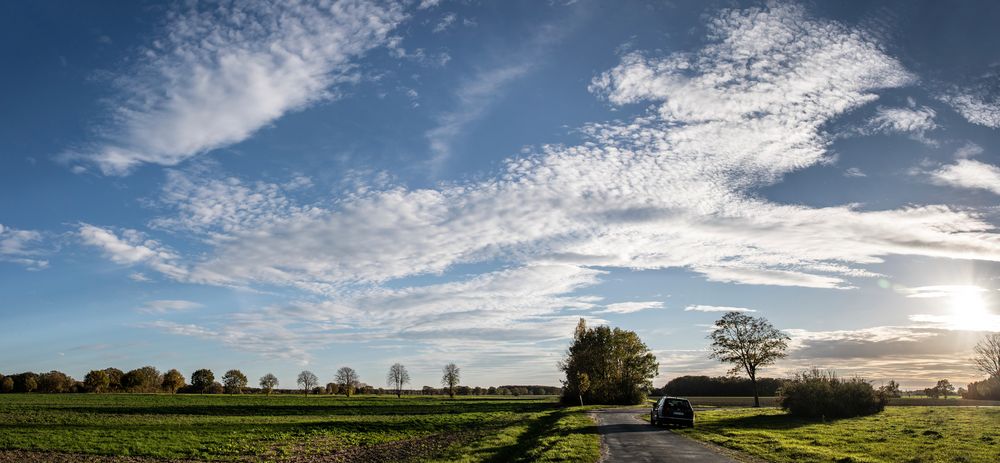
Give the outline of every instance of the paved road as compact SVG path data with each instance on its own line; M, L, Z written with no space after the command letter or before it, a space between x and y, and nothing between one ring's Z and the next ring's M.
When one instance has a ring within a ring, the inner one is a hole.
M737 461L719 453L705 445L661 427L655 427L644 421L639 420L636 416L641 413L648 413L648 409L610 409L593 412L597 420L603 448L607 453L601 461L610 463L619 462L637 462L659 463L680 462L737 463Z

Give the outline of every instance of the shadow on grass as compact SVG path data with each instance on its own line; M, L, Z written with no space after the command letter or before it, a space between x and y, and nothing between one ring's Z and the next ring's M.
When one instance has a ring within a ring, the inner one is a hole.
M814 419L798 417L786 414L765 414L763 415L755 415L725 418L714 420L709 423L699 424L700 427L709 428L725 428L748 429L773 430L785 430L794 429L805 426L823 423L834 423L843 419L848 419L850 418L830 419Z
M561 420L574 413L574 411L564 409L547 414L541 418L530 423L525 432L520 435L514 443L502 447L490 458L486 461L490 463L521 462L528 462L535 461L538 455L544 455L553 445L564 439L553 439L557 437L564 438L576 434L593 434L594 430L583 430L578 428L562 429L557 428L556 424Z

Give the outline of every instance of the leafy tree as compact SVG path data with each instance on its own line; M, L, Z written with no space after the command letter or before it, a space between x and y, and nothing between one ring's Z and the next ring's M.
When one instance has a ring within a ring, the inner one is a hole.
M33 376L27 376L24 380L24 392L30 393L38 389L38 380L36 376L32 375Z
M203 393L207 393L215 381L214 373L208 369L200 369L191 374L191 385L194 392Z
M335 380L340 386L340 391L344 393L347 397L351 397L359 385L360 381L359 375L353 368L345 366L338 369L335 375Z
M582 318L575 329L573 341L568 350L567 357L559 364L560 368L566 375L562 392L562 401L567 404L579 403L581 395L587 404L638 404L643 402L652 386L651 382L658 370L656 359L635 332L604 326L589 329ZM518 395L531 393L524 387L504 387L497 390L501 394L513 394ZM584 392L580 388L581 373L586 374L588 386Z
M755 317L737 312L729 312L715 322L715 329L709 336L712 341L712 352L710 357L734 365L730 373L735 374L745 372L750 379L754 390L754 407L760 406L756 375L758 368L773 364L777 360L786 356L787 343L791 338L775 328L764 317Z
M446 386L448 393L451 398L454 398L456 387L460 381L460 370L454 363L450 363L443 368L443 372L441 380L442 385Z
M99 393L108 391L110 384L110 379L106 371L102 370L94 370L87 373L84 380L84 384L88 391L96 393Z
M949 394L954 394L955 390L954 386L947 379L943 379L938 381L935 387L942 396L946 399L948 398Z
M108 368L104 370L107 375L109 380L108 391L111 392L123 392L124 390L122 383L122 377L124 376L124 372L122 370L115 368Z
M387 383L393 390L397 396L397 398L401 397L404 385L408 384L410 381L410 377L405 366L399 363L395 363L390 368L386 376Z
M172 369L163 375L162 387L164 391L172 394L177 392L181 388L185 386L185 378L177 369Z
M936 387L931 387L933 388L925 388L923 391L924 395L930 398L936 399L940 397L941 394L941 390Z
M5 377L0 383L0 392L4 393L8 393L13 392L14 388L14 382L13 378L9 377Z
M901 397L901 392L899 384L892 379L878 390L888 398L896 398Z
M218 382L214 382L206 388L205 393L210 394L221 394L225 391L223 385Z
M974 350L975 355L973 359L979 369L991 378L1000 378L1000 333L987 334L975 347Z
M57 393L68 392L73 385L75 381L64 373L54 370L47 373L44 373L38 377L37 387L40 392Z
M487 390L486 394L489 395L496 395L497 393L497 388L494 386L490 386Z
M162 378L158 370L151 366L146 366L127 372L122 378L122 385L127 392L155 392L160 389L162 382Z
M260 378L259 383L262 389L269 395L271 394L273 390L279 383L279 382L276 376L270 373L268 373Z
M248 385L248 379L239 369L232 369L227 371L223 377L223 382L226 393L233 394L241 394L243 389Z
M318 379L316 375L310 371L306 370L301 372L298 376L297 380L297 384L302 388L304 395L308 395L308 392L318 384Z

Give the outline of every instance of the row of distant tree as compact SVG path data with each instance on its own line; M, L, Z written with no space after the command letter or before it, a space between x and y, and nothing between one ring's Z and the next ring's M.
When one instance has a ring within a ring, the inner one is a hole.
M319 377L310 371L303 371L297 376L297 389L280 389L280 380L270 372L258 379L257 386L250 386L248 377L238 369L227 370L218 380L212 370L200 369L192 373L189 382L183 374L174 368L163 373L154 367L147 366L125 372L116 368L89 371L81 382L58 370L45 373L26 372L7 376L0 374L0 393L42 392L47 393L187 393L215 394L270 393L336 394L351 395L357 393L368 394L423 395L505 395L509 396L532 395L552 395L561 393L561 388L548 386L528 385L508 385L496 387L472 387L459 385L460 369L451 363L442 370L442 388L424 386L420 389L407 389L410 379L406 367L398 363L391 366L386 378L388 388L376 387L361 382L358 373L352 367L343 367L338 370L331 382L321 385Z
M753 385L748 378L725 376L710 377L706 376L681 376L671 380L662 387L653 391L653 395L687 396L736 397L753 395ZM771 378L757 378L759 394L765 396L775 396L785 379Z

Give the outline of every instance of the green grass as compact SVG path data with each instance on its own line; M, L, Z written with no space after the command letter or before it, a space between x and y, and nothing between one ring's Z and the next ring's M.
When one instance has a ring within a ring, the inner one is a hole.
M698 412L696 428L677 431L684 434L774 462L937 462L994 463L1000 460L1000 407L937 407L907 406L903 407L889 407L882 413L872 416L824 422L794 418L777 409L723 409Z
M598 441L595 426L580 408L560 408L553 398L468 398L396 397L266 396L254 395L232 396L174 395L0 394L0 449L8 449L213 460L239 460L253 458L278 461L292 455L338 453L364 462L366 449L397 449L401 454L425 459L438 455L462 455L462 461L597 461Z

